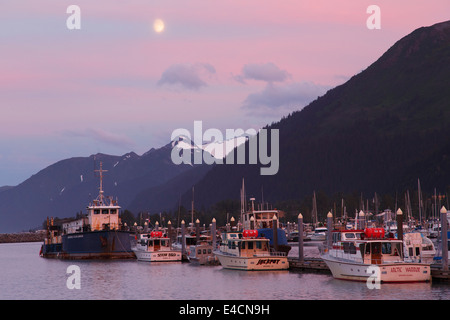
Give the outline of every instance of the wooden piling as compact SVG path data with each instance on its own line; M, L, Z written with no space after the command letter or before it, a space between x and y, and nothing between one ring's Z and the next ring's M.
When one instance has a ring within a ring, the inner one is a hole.
M442 270L444 271L448 271L448 247L447 222L447 211L445 207L443 206L440 211L441 215L441 229L442 249Z
M213 250L217 249L216 248L216 219L214 218L212 219L211 232L212 242Z
M181 231L182 239L181 237L182 244L181 242L182 252L182 257L186 256L186 250L185 233L185 222L183 219L181 222Z
M272 223L273 227L273 247L275 251L278 251L278 223L277 216L274 214Z
M397 211L396 219L397 223L397 239L399 240L403 240L403 213L401 209L399 208Z
M299 213L298 218L298 255L299 262L303 263L304 261L303 241L303 217L301 213Z

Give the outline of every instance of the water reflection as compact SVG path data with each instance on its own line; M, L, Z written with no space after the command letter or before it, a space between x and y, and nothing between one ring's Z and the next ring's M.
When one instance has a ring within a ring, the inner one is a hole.
M173 262L150 263L131 260L121 261L67 261L43 259L38 256L40 243L0 245L0 299L68 299L161 300L330 300L402 300L406 299L419 300L437 299L448 300L450 296L448 284L428 283L394 284L382 284L380 289L369 289L364 282L353 282L334 279L328 274L284 270L274 271L241 271L224 269L220 266L198 266L187 263ZM67 267L72 264L79 265L81 272L81 290L68 290L66 283L68 276Z

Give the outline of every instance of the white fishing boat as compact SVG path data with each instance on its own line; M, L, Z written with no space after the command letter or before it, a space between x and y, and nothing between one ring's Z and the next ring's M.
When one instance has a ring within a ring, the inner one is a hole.
M407 233L404 233L403 237L405 253L405 261L418 261L427 263L432 264L437 252L433 243L429 238L418 232L411 232Z
M174 261L182 261L182 256L181 251L172 248L169 238L163 236L162 231L153 231L147 234L141 234L136 246L133 250L138 260L143 261L151 262Z
M329 230L325 227L318 227L314 229L314 231L307 235L309 236L306 237L312 241L325 241L327 232Z
M377 280L381 283L396 282L422 282L431 280L430 264L421 262L407 262L404 257L403 248L403 240L389 238L385 238L385 232L383 228L368 228L364 230L340 230L332 232L332 247L324 249L321 254L322 258L332 272L334 278L347 280L362 281L366 281L370 278Z
M214 265L219 264L217 257L214 255L213 251L213 247L211 243L205 242L203 242L196 245L194 245L190 246L189 251L188 260L194 264L205 265Z
M228 269L247 270L281 270L288 269L289 265L286 253L282 252L274 252L270 251L269 239L258 237L258 230L245 230L242 232L232 232L222 233L222 241L218 250L214 251L214 253L223 267Z

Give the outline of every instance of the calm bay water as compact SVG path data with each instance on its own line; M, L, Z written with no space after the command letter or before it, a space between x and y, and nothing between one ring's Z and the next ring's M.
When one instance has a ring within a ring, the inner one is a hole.
M134 261L68 261L39 258L40 243L13 243L0 245L0 300L7 300L132 300L306 300L448 300L450 296L450 284L440 283L394 284L382 284L380 290L367 288L365 283L343 281L334 279L328 274L293 271L277 271L249 272L224 269L220 266L197 266L187 263L149 263ZM79 266L81 273L81 289L69 289L66 283L71 274L66 271L71 264ZM305 247L305 255L314 257L318 252L316 247ZM298 251L294 246L290 254L295 256Z

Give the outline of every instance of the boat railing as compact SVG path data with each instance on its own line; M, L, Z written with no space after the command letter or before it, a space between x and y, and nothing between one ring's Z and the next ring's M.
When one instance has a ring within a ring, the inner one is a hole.
M283 257L287 255L286 252L265 252L263 253L257 253L252 256L257 257L263 257L272 256Z

